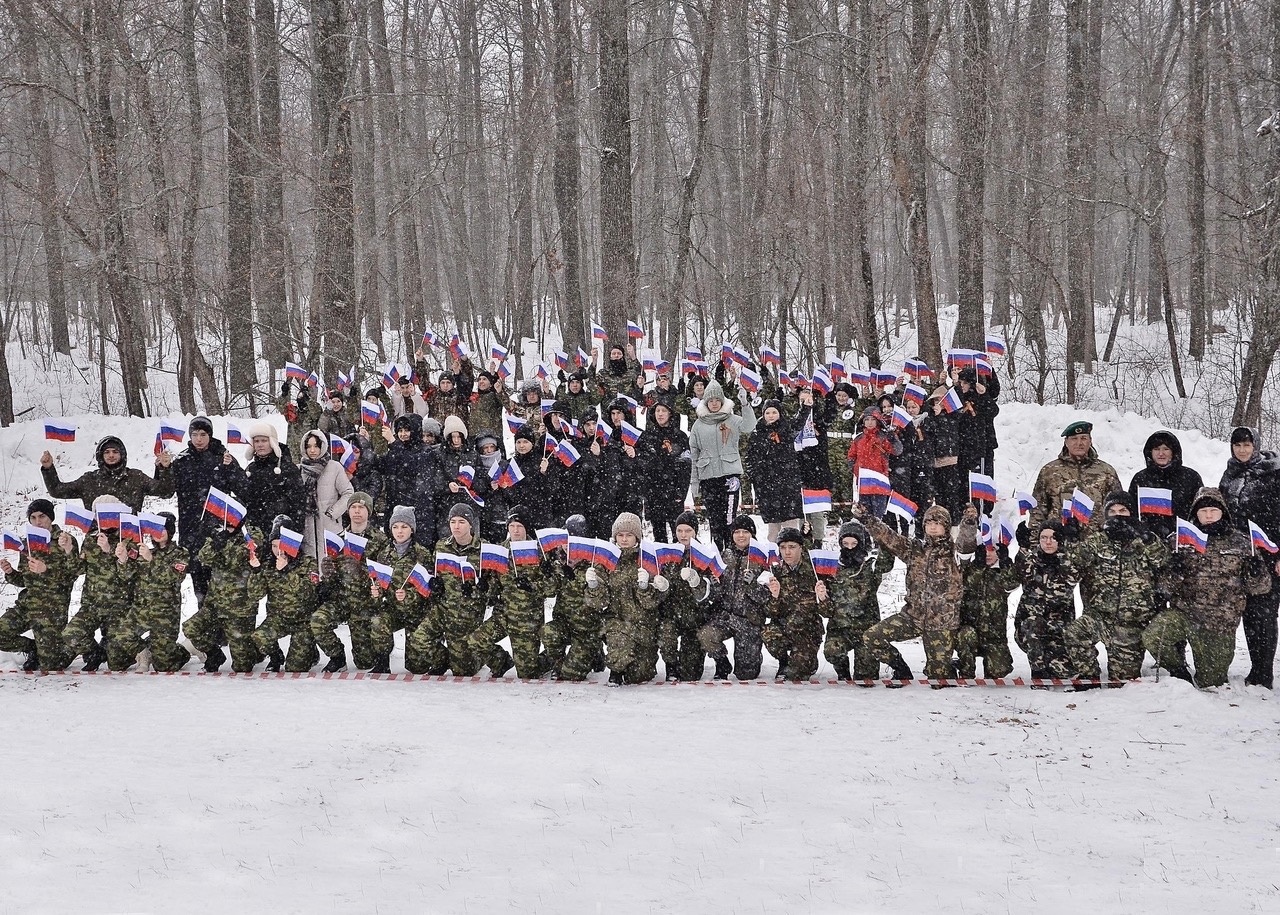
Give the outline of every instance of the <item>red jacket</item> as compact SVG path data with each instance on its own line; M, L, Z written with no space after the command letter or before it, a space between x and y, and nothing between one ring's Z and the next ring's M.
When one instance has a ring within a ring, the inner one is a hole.
M873 470L888 477L890 471L888 457L900 451L901 447L892 435L879 432L872 434L863 431L855 436L847 452L847 458L850 464L853 479L855 483L860 469Z

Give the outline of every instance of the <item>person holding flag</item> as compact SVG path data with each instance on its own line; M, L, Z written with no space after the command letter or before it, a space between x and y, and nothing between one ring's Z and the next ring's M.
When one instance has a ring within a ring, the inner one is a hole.
M648 682L656 676L658 653L659 607L666 597L671 584L661 573L654 575L639 565L639 546L643 533L641 519L633 513L623 511L614 521L611 532L613 541L622 552L615 569L602 573L593 565L585 571L586 605L600 613L603 620L603 633L608 652L609 685L616 686Z
M14 563L7 558L0 559L0 570L6 583L19 589L16 602L0 617L0 651L27 654L22 668L25 672L63 670L70 661L62 636L67 623L71 593L81 569L72 535L54 524L55 508L50 499L38 498L31 502L26 511L27 523L48 531L57 547L37 555L25 549ZM30 629L32 637L23 635Z
M879 675L879 663L864 647L865 632L882 619L877 593L883 578L894 566L894 555L887 550L874 550L874 540L860 521L852 520L841 525L838 534L840 569L826 589L829 599L818 605L828 619L823 654L841 680L871 680ZM849 656L852 651L854 655L852 670Z
M155 474L153 478L141 470L128 467L128 453L122 439L112 433L97 441L94 454L97 467L70 481L62 481L49 451L43 452L40 459L41 474L47 491L55 499L80 499L86 507L91 507L100 496L111 496L115 501L128 506L132 513L140 512L145 496L166 499L174 495L174 481L172 467L172 455L161 449L155 459Z
M960 563L965 581L960 613L960 626L956 635L957 675L964 679L975 679L977 672L977 658L982 657L984 678L1004 678L1012 672L1013 662L1008 640L1009 594L1021 585L1007 545L994 538L985 544L980 544L975 556Z
M931 482L932 498L934 502L947 508L953 517L962 512L967 502L967 474L960 473L958 421L957 413L947 408L947 400L953 390L944 385L939 385L929 396L925 403L924 411L928 417L921 427L932 455ZM911 497L920 504L925 504L913 496Z
M479 468L483 463L462 418L456 415L445 418L443 428L444 440L440 448L432 454L438 454L440 465L435 491L435 536L441 538L449 536L452 531L445 513L463 499L473 506L483 506L490 492L491 482L487 473L475 472L470 486L464 485L461 473L463 467ZM429 543L430 530L418 533L418 542ZM482 528L477 526L473 532L478 540L482 535ZM415 504L410 501L400 504Z
M998 446L994 423L1000 409L997 401L1000 391L999 377L994 371L980 375L975 367L964 367L956 373L956 387L963 405L957 414L958 457L962 475L967 471L976 471L990 476L994 475L994 452Z
M275 424L269 420L259 420L248 427L250 445L246 453L247 464L243 469L229 453L224 459L219 488L232 494L245 505L247 512L243 523L255 532L270 531L275 518L282 515L292 518L302 516L305 502L300 472L289 450L280 444Z
M862 415L862 431L852 440L847 453L852 478L856 483L862 470L873 471L888 478L890 473L890 459L901 455L903 448L901 441L894 431L888 428L879 409L873 405L866 408ZM863 494L859 492L858 503L867 507L870 515L878 520L884 515L888 499L887 495Z
M756 425L756 417L750 405L750 395L742 389L738 395L743 415L735 414L732 403L726 401L724 390L720 383L714 381L706 386L703 397L696 408L696 420L691 424L689 432L691 459L691 492L696 502L701 499L716 547L723 549L730 540L729 527L741 504L741 477L744 471L740 450L740 441L751 434Z
M581 366L566 376L562 370L559 374L561 383L555 403L555 410L580 425L584 425L597 416L596 408L600 398L587 387L590 377L588 370L585 366Z
M395 418L393 425L395 440L376 461L376 469L383 483L383 500L388 509L398 506L410 506L415 512L414 540L429 550L435 543L437 522L436 507L444 487L444 468L440 449L428 447L422 440L422 417L413 412ZM461 420L451 420L459 424Z
M501 440L503 432L502 419L503 408L509 395L502 378L495 370L502 364L500 360L494 360L492 370L480 371L475 377L474 389L470 395L469 427L477 438L485 434L494 436Z
M1118 475L1110 464L1100 459L1092 441L1093 424L1082 419L1067 424L1062 433L1064 444L1059 456L1042 467L1038 473L1032 494L1037 504L1031 511L1028 526L1033 536L1073 493L1077 488L1084 492L1095 505L1103 504L1110 493L1122 490ZM1100 527L1103 520L1101 512L1093 514L1089 527Z
M327 391L325 406L315 427L326 436L336 436L342 439L349 439L357 432L359 413L354 417L348 408L346 395L339 387Z
M594 378L600 403L611 403L621 395L629 395L638 399L643 397L643 390L635 388L637 377L643 378L641 363L637 360L634 346L631 342L624 347L615 343L609 346L604 366L596 370Z
M350 534L366 539L365 554L377 561L387 562L386 535L373 522L373 501L370 495L356 491L351 496L342 519L343 526L342 537L344 548L335 554L327 550L322 565L328 586L310 620L310 627L318 646L329 659L324 670L328 674L346 669L348 661L346 650L335 630L344 623L348 626L352 651L351 660L357 670L368 670L375 665L376 656L373 649L371 622L376 606L372 601L367 568L363 557L353 555L345 547L345 537Z
M827 431L825 405L821 402L815 403L813 388L801 388L797 395L799 407L794 419L796 460L802 490L825 491L833 494L836 483L828 458L830 447ZM826 536L828 511L810 511L805 509L804 517L810 541L813 545L821 547Z
M1016 639L1027 655L1033 678L1038 680L1051 678L1068 679L1072 677L1071 663L1065 645L1065 630L1075 619L1075 589L1081 574L1069 551L1070 539L1061 521L1054 519L1042 525L1037 535L1037 547L1020 550L1016 562L1016 574L1024 589L1015 617Z
M394 633L401 630L405 631L405 665L413 673L423 673L430 664L426 655L410 644L409 637L424 621L430 608L425 598L406 582L409 575L418 563L430 569L434 566L432 551L421 543L416 535L417 515L413 506L397 505L391 511L389 524L390 536L386 537L365 527L360 531L350 531L368 539L363 558L351 557L352 598L358 588L356 581L366 582L364 597L370 642L370 673L390 674L390 656L394 647ZM326 671L332 672L343 669L346 664L345 653L329 625L334 620L323 614L314 614L311 621L312 633L335 651L325 649L330 658ZM368 562L380 563L391 568L391 582L386 586L370 578ZM353 635L353 654L356 648L356 641Z
M301 551L301 534L292 518L281 515L272 520L269 540L272 560L265 566L254 550L250 553L248 564L250 568L246 588L249 604L255 606L266 597L266 616L252 636L259 658L268 658L267 671L309 672L320 658L310 626L311 618L317 608L318 567L314 557ZM287 659L279 645L279 639L290 636L290 645Z
M1227 501L1220 488L1202 487L1192 504L1196 526L1208 537L1203 551L1177 549L1163 572L1162 588L1169 594L1170 608L1159 613L1142 634L1142 643L1158 665L1175 677L1205 688L1225 685L1235 652L1236 636L1249 596L1265 594L1272 586L1271 562L1255 555L1249 537L1233 525ZM1195 674L1188 669L1180 645L1189 642Z
M691 455L688 436L680 429L678 419L672 407L664 402L658 402L649 408L647 423L636 448L641 460L645 511L652 528L655 540L666 540L674 536L677 517L681 516L691 477Z
M818 603L828 599L826 585L818 580L802 533L796 527L781 528L777 535L779 558L762 578L770 598L767 604L768 621L761 631L762 642L779 662L776 678L799 682L808 681L818 670L818 652L823 639L823 624Z
M911 420L899 433L897 438L902 445L902 454L890 459L890 476L894 492L916 506L927 506L933 498L933 439L926 435L926 426L929 416L921 411L921 401L905 397L901 408ZM884 518L889 526L905 536L911 536L912 524L916 526L915 535L918 539L923 537L922 525L916 522L913 515L890 512Z
M341 518L345 512L354 487L339 461L334 459L329 440L323 432L315 428L303 436L303 458L300 468L305 504L303 527L303 551L320 565L324 557L324 532L339 533L342 529Z
M258 608L256 602L250 602L247 587L251 559L263 541L261 531L251 531L232 515L226 522L206 513L203 522L206 535L196 558L209 575L208 589L199 610L184 622L183 630L205 672L217 672L228 657L222 646L229 646L233 668L236 673L250 673L262 656L253 640Z
M838 511L847 516L847 509L856 499L856 479L851 477L847 453L850 443L860 430L862 408L857 402L857 390L850 382L842 381L836 384L832 393L826 396L822 411L827 440L827 456L829 469L832 476L832 491L834 506Z
M165 522L162 529L151 534L150 544L144 541L126 563L122 575L129 583L133 597L130 607L113 632L108 647L108 662L112 670L126 670L136 659L138 672L147 672L153 665L156 672L167 673L181 671L192 655L179 641L182 607L181 587L190 566L190 551L176 542L177 520L173 513L160 513Z
M665 564L653 562L670 584L670 589L659 610L659 646L667 681L696 681L702 678L706 653L697 635L706 621L713 575L702 576L692 565L688 547L697 537L699 522L695 512L685 511L675 519L675 539L684 549L681 561Z
M481 567L480 518L470 499L454 503L447 516L449 535L436 544L437 575L433 582L432 598L422 622L410 632L406 630L405 665L411 673L441 675L451 670L455 677L470 677L477 673L484 660L473 651L472 637L484 620L489 601L489 591L496 576L479 574ZM455 557L463 563L462 567L445 569L440 563L441 553Z
M754 680L759 676L762 663L762 631L772 596L759 579L769 580L767 572L758 574L750 559L750 546L757 532L754 520L749 515L740 514L731 522L731 544L722 554L726 569L718 579L712 582L710 617L698 632L699 643L715 664L715 680L727 680L732 673L741 681ZM734 656L731 664L725 644L731 637L734 641Z
M1180 440L1172 431L1160 430L1148 437L1143 449L1145 467L1134 474L1127 490L1132 499L1138 500L1138 489L1169 489L1172 496L1171 513L1139 512L1142 521L1160 540L1167 540L1174 531L1175 519L1179 517L1187 518L1192 514L1190 506L1203 483L1201 476L1196 470L1183 464L1183 454Z
M620 398L609 404L606 420L612 431L606 442L593 435L588 452L583 455L587 516L597 537L609 537L615 518L622 513L640 514L643 510L643 496L646 487L644 462L640 459L638 447L639 439L634 436L634 412L627 402Z
M589 605L586 599L587 587L582 563L568 556L568 549L542 547L544 561L550 562L558 583L552 619L544 625L542 637L548 664L549 675L556 679L583 681L595 670L604 670L604 660L601 632L601 615L598 608ZM565 519L565 528L568 536L582 538L590 536L590 527L584 515L574 514Z
M756 510L767 526L769 540L776 540L780 529L787 527L799 530L804 513L801 491L802 484L795 440L795 429L784 415L781 401L771 399L764 402L760 421L749 434L745 464L754 491Z
M208 589L210 572L197 558L210 528L204 523L204 504L211 486L229 490L231 483L228 473L224 469L224 462L229 456L223 442L215 437L212 423L206 416L197 416L189 422L187 447L172 460L174 486L177 496L177 535L188 554L188 568L198 606L202 604Z

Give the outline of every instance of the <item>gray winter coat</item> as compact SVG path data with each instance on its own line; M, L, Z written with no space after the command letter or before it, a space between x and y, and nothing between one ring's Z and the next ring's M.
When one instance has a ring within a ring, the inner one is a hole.
M743 389L738 390L743 412L741 416L734 414L732 402L724 399L723 392L718 383L713 381L707 388L697 410L697 418L688 431L692 462L691 489L694 497L700 496L700 481L743 474L740 450L740 439L750 434L756 425L757 419L750 405L750 395ZM706 401L718 398L723 401L722 414L729 414L721 420L708 415Z

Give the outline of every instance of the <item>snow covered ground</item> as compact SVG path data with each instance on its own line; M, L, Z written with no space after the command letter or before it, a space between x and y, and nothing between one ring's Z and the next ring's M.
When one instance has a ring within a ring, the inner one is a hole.
M641 912L1219 912L1280 912L1280 707L1271 693L1240 681L1247 666L1241 641L1230 687L1205 694L1167 678L1095 693L1069 694L1006 688L867 690L824 682L813 685L656 685L613 690L594 684L254 679L207 676L0 676L0 714L8 725L0 835L1 911L100 911ZM1073 409L1007 404L999 419L998 481L1003 498L1030 486L1038 466L1056 454ZM0 526L13 530L39 486L42 428L34 422L0 430ZM65 476L88 468L95 439L109 429L125 438L133 465L149 469L157 421L81 416L77 443L56 449ZM1141 465L1141 443L1159 424L1134 414L1094 413L1096 445L1126 481ZM1184 431L1186 461L1215 483L1228 456L1226 444ZM901 570L881 590L886 613L901 601ZM910 645L906 658L919 671L923 652ZM20 659L0 653L0 669L11 672ZM1028 674L1025 658L1015 650L1015 675ZM1 588L0 608L12 602L12 588Z

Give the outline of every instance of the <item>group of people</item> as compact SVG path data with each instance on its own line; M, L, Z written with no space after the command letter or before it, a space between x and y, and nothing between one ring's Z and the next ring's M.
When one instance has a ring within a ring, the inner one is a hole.
M289 433L281 442L271 421L251 424L243 462L216 436L210 419L194 418L182 454L158 453L154 476L129 466L123 440L108 435L96 447L97 469L63 482L48 451L40 462L49 496L94 508L94 527L78 543L47 498L30 503L27 523L50 534L0 565L18 600L0 617L0 650L27 653L26 670L61 670L80 658L85 668L180 670L194 656L206 671L313 670L359 669L388 674L397 631L403 633L404 665L411 673L563 678L578 681L605 669L614 685L667 679L699 680L710 655L716 679L760 677L766 647L783 679L806 680L818 671L820 652L841 679L870 684L887 667L894 683L913 677L894 642L922 638L928 678L936 684L1012 672L1008 621L1011 596L1020 589L1012 630L1036 677L1085 688L1103 683L1098 646L1106 647L1109 680L1136 679L1149 652L1156 668L1207 687L1225 683L1242 617L1252 662L1247 683L1272 686L1280 565L1257 551L1249 525L1280 538L1280 462L1247 427L1232 432L1232 458L1217 489L1204 487L1171 432L1159 432L1146 444L1146 465L1126 488L1093 448L1089 422L1068 425L1061 455L1039 472L1029 514L1017 530L1017 548L986 531L968 489L968 473L994 474L999 377L972 364L951 366L939 384L922 388L923 375L857 382L833 375L797 380L764 362L689 370L676 385L665 362L646 372L630 347L613 346L594 364L540 375L509 391L499 361L481 371L461 353L435 373L420 350L410 373L391 372L359 397L347 386L314 395L306 382L285 381L278 404ZM178 510L137 540L126 540L103 507L118 503L138 513L145 497L175 497ZM905 564L906 598L899 612L884 617L877 591L897 559ZM888 515L885 493L858 491L864 470L883 476L901 499ZM1169 512L1146 513L1138 501L1139 489L1169 490ZM1083 520L1057 514L1076 492L1102 508ZM244 512L208 512L211 490L241 504ZM1173 519L1192 520L1205 541L1184 545ZM182 585L190 576L199 610L182 621ZM83 575L79 612L70 617L72 588ZM829 520L836 523L835 550L824 550Z

